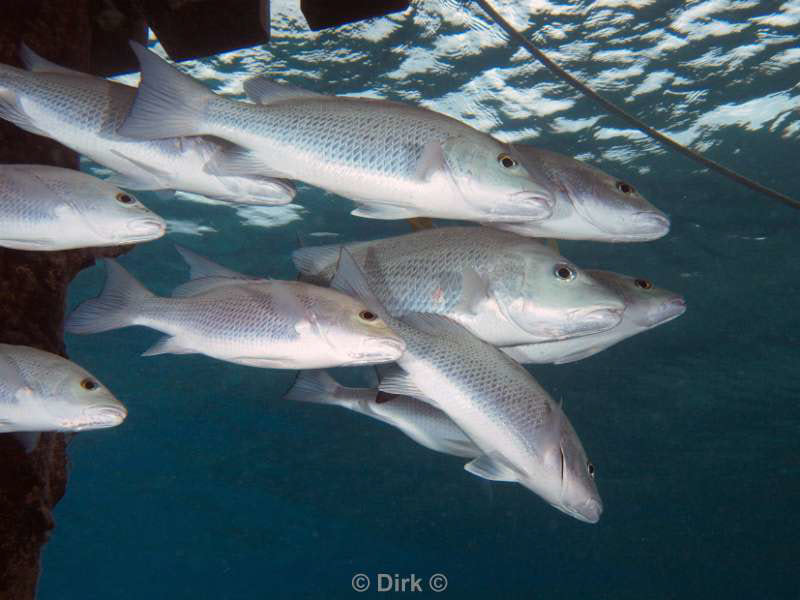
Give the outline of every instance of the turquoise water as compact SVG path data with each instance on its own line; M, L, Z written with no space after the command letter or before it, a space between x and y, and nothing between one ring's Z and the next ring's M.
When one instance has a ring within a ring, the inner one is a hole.
M605 511L598 525L586 525L557 512L519 485L486 483L463 471L462 460L429 452L387 426L333 407L291 404L281 400L295 373L242 367L195 355L139 357L160 334L141 327L67 339L69 355L109 385L130 411L120 428L77 435L69 448L72 466L67 494L56 510L57 527L45 551L39 594L41 599L244 598L351 597L354 574L367 574L376 593L379 573L404 577L445 574L450 598L693 598L796 598L800 525L795 506L800 489L800 421L797 368L800 363L798 213L697 168L683 158L662 152L560 84L458 4L421 2L410 13L321 34L304 33L293 9L273 1L273 40L267 49L250 49L191 65L191 71L221 91L236 93L246 75L264 71L320 91L382 96L423 103L510 141L523 141L579 157L631 181L673 220L671 235L654 243L618 245L562 241L561 252L580 265L647 277L657 285L685 294L689 311L679 319L578 363L530 369L567 412L597 470ZM798 165L800 53L797 49L799 3L712 2L628 4L604 2L563 5L534 1L529 34L562 65L662 130L755 179L795 196L800 188ZM407 223L354 219L350 202L301 186L296 208L256 209L140 195L147 204L173 224L170 236L138 247L120 260L155 293L166 293L189 276L172 243L181 243L228 267L253 275L290 279L296 275L289 258L298 234L309 244L376 238L408 231ZM100 291L102 266L82 272L70 289L70 307ZM497 5L523 27L525 9Z

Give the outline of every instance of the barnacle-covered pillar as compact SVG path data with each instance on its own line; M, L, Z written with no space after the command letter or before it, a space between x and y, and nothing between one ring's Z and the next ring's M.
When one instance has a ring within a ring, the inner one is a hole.
M54 525L52 510L64 494L67 480L66 442L63 434L48 433L42 435L35 450L28 455L11 434L0 434L0 600L25 600L34 598L41 549ZM97 255L109 256L121 253L124 249L87 249L59 252L29 252L0 248L0 342L25 345L64 355L63 322L67 286L78 271L91 264ZM90 42L88 0L4 0L0 31L0 62L18 66L17 49L22 40L43 54L67 66L84 69L88 66ZM0 163L36 163L78 168L78 156L51 140L25 132L6 122L0 120Z

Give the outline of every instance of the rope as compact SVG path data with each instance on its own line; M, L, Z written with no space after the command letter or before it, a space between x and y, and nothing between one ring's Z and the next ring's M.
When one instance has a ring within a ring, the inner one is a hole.
M553 73L571 86L600 104L609 112L618 116L649 137L674 150L746 187L770 197L796 209L800 209L800 202L744 176L678 143L667 136L652 128L608 100L571 75L551 60L530 41L514 28L488 4L487 0L475 0L481 7L511 38L515 40L548 69Z

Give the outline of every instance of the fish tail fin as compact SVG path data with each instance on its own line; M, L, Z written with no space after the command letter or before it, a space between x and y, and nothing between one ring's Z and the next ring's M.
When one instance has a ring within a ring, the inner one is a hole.
M141 139L156 139L203 134L204 118L204 111L209 101L217 96L211 90L177 69L143 46L135 42L130 43L139 60L142 77L135 100L125 121L117 132L124 136Z
M304 370L299 373L293 385L284 396L284 399L288 400L321 404L329 404L340 405L341 403L336 396L337 392L341 390L342 386L330 375L324 370Z
M137 305L144 299L155 297L118 263L111 258L104 261L106 266L107 276L105 284L100 296L82 303L68 317L65 324L65 330L72 333L83 334L95 333L129 326L135 324L134 320L137 315Z

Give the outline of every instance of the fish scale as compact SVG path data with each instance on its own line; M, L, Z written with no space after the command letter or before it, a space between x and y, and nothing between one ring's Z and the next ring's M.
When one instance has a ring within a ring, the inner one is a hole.
M207 173L202 168L209 159L228 145L200 138L172 138L150 141L132 140L116 133L129 111L135 96L135 88L59 67L25 49L23 55L35 71L31 72L0 64L0 91L14 95L0 104L0 116L32 132L52 138L95 161L122 174L125 186L134 189L159 189L174 188L228 200L235 198L242 203L283 204L290 202L295 192L290 183L254 176L220 176Z

